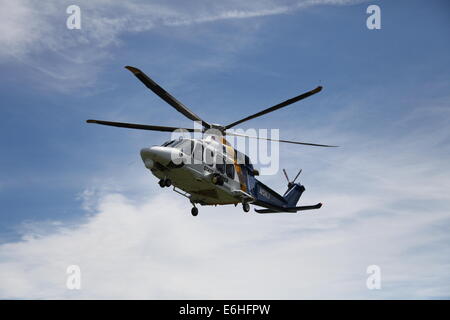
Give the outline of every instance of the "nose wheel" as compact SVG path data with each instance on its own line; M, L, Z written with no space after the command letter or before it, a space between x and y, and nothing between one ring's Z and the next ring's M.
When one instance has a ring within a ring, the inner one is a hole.
M197 207L193 207L191 210L192 217L193 216L197 216L198 214L198 208Z
M172 184L171 180L167 178L165 179L161 179L158 183L161 188L168 187L170 187Z
M242 205L243 207L243 211L245 212L249 212L250 210L250 205L246 202L245 201Z

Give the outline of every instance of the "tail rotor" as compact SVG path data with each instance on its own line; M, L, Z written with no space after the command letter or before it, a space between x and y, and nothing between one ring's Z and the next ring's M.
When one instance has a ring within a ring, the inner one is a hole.
M286 171L287 170L283 169L283 172L287 180L288 184L288 188L291 188L301 173L302 171L302 170L301 168L295 177L292 181L290 181Z

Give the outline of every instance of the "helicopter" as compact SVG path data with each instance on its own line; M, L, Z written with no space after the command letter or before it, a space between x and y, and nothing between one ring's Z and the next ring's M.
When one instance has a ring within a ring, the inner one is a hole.
M283 171L288 183L286 192L281 195L257 179L259 171L254 168L248 156L234 148L224 137L228 135L247 138L252 138L301 145L324 147L337 147L337 146L286 140L280 140L248 135L232 132L231 128L250 120L282 108L311 96L321 91L321 86L251 115L226 125L222 125L210 123L201 118L165 90L138 68L127 66L125 67L149 89L176 110L201 127L197 128L183 128L88 119L87 123L133 129L167 132L181 131L190 133L194 132L202 135L201 139L182 138L166 141L161 145L141 148L140 155L145 167L158 179L160 188L172 187L175 192L186 197L192 205L191 214L196 217L198 213L197 205L236 205L241 204L244 212L250 212L250 204L261 208L254 211L260 214L273 213L294 213L302 211L322 208L322 202L314 205L296 206L305 189L304 185L295 182L299 176L302 170L298 172L294 179L290 180L285 169Z

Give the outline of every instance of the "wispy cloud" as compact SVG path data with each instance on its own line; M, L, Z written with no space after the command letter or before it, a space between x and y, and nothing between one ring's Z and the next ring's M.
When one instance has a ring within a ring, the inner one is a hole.
M40 83L46 83L55 89L66 91L87 86L92 86L96 80L97 73L113 53L111 49L121 45L124 35L145 32L157 28L194 25L222 20L252 18L272 15L283 14L311 6L324 4L341 5L351 4L360 1L332 1L328 0L300 1L248 1L244 2L232 1L205 4L201 1L183 2L154 2L138 1L116 2L102 0L88 1L78 1L82 14L82 30L67 30L65 23L67 17L66 8L71 2L52 1L40 2L24 0L2 0L1 5L3 9L0 14L0 62L18 63L38 72ZM48 80L42 82L42 76ZM230 42L223 45L229 46Z
M378 203L355 195L351 198L340 197L318 214L271 216L247 215L237 211L232 212L222 209L201 211L201 217L195 219L190 216L185 203L166 195L157 196L141 203L133 203L121 194L109 194L100 199L96 214L86 223L73 228L58 226L50 233L41 234L39 229L28 232L22 242L5 244L0 247L0 297L5 298L329 298L419 298L442 297L449 290L447 274L449 263L444 247L448 240L448 233L438 227L449 221L448 212L431 211L425 215L418 212L400 211L395 214L360 217L351 223L331 225L323 223L333 211L345 212L349 201L352 205L354 217L367 209L378 210ZM365 288L366 266L377 263L382 269L383 289L377 293ZM82 291L70 291L65 288L66 267L72 264L80 265L82 272Z

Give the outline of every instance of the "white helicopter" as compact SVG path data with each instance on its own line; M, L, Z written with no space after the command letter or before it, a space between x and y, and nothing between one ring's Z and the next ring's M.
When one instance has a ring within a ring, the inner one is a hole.
M279 109L306 98L321 91L321 86L252 115L224 126L206 122L176 99L140 70L130 66L126 66L142 83L162 99L189 119L201 124L202 129L171 127L106 121L100 120L87 120L87 123L93 123L110 126L154 131L173 132L177 130L188 132L202 132L207 137L200 139L192 139L182 138L165 142L160 146L155 146L141 149L140 154L146 168L150 170L152 174L158 178L160 187L173 187L174 191L188 198L193 206L191 212L192 216L197 216L198 210L196 204L205 205L216 205L237 204L242 203L244 212L249 212L251 203L264 209L254 209L258 213L271 213L288 212L293 213L304 210L319 209L323 204L304 206L296 206L299 199L306 187L295 181L301 173L301 169L291 182L284 168L283 170L288 182L288 189L282 196L255 178L259 173L252 165L248 156L233 148L225 139L225 135L236 136L303 145L326 147L337 147L335 146L294 141L269 139L228 132L227 130L239 124Z

